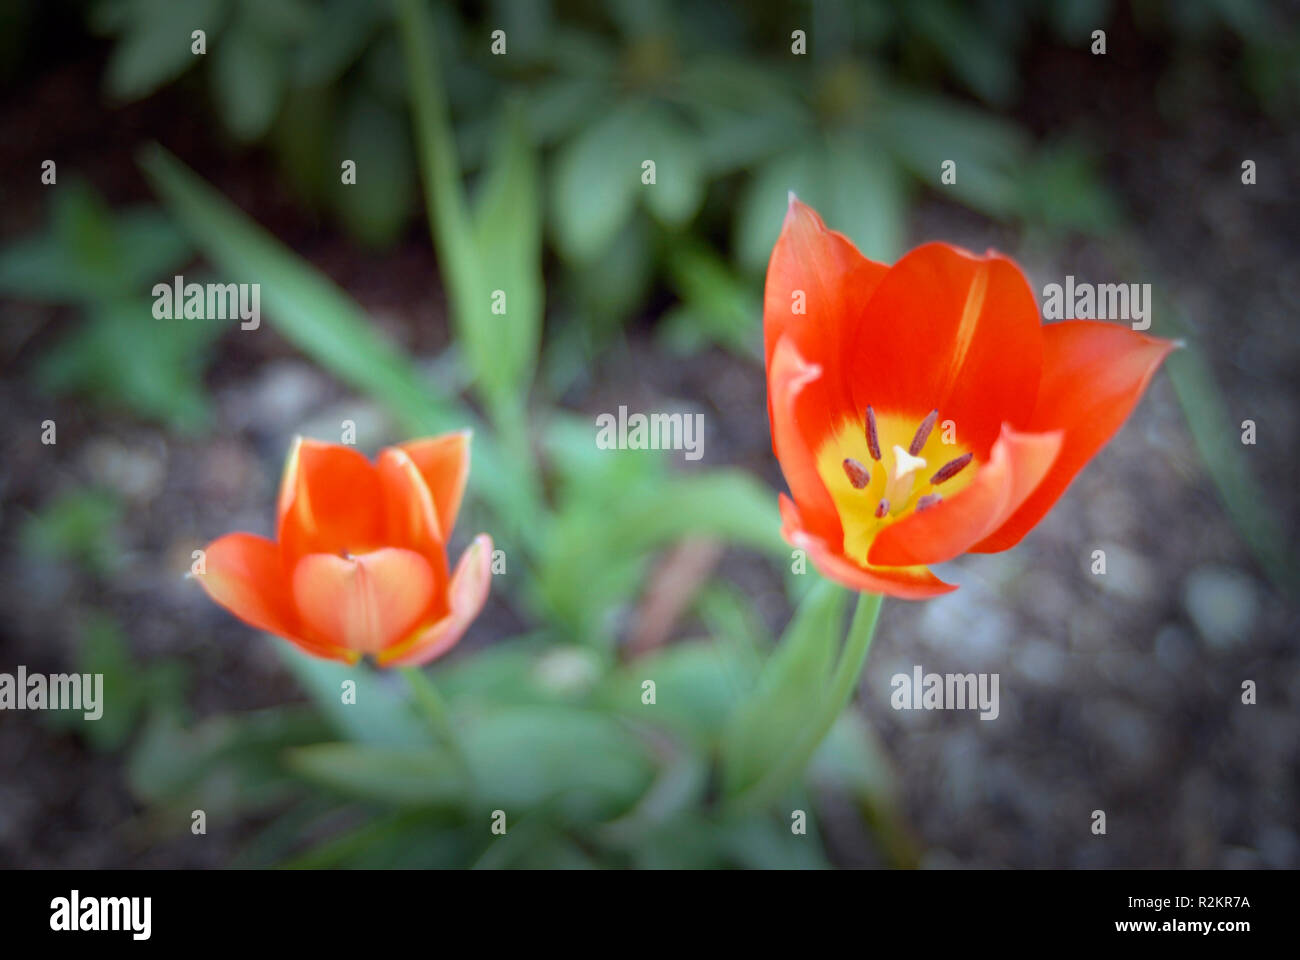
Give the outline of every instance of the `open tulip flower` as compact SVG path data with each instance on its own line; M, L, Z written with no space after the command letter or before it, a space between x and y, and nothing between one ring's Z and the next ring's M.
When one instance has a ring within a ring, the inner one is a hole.
M477 536L450 573L446 551L468 476L470 434L463 432L419 440L383 450L374 464L353 448L298 438L285 467L279 498L276 541L247 533L231 533L211 543L205 550L206 571L198 578L211 598L246 623L284 638L311 654L352 663L369 654L382 666L423 664L451 648L482 609L489 590L492 541L485 533Z
M998 552L1016 545L1051 508L1077 473L1127 419L1160 363L1175 345L1115 324L1075 320L1043 325L1027 280L1014 262L993 252L981 257L943 243L926 243L890 267L865 259L845 236L827 229L815 211L793 198L769 264L765 294L765 349L773 446L791 493L780 495L784 535L828 577L857 590L917 600L955 590L927 568L967 552Z

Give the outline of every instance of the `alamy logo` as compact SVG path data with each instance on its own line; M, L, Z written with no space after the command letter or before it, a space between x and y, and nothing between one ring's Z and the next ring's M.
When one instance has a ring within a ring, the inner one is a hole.
M82 710L85 720L98 720L102 715L103 674L28 674L25 666L19 665L15 674L0 673L0 710Z
M81 897L78 890L73 889L69 897L57 897L51 900L50 930L64 932L89 931L130 931L134 940L148 940L151 934L151 897Z
M665 450L683 450L687 461L699 460L703 455L703 414L661 413L650 414L634 413L629 416L627 406L620 405L617 417L611 413L602 413L595 418L597 427L596 446L600 449Z
M172 284L158 283L151 289L154 298L153 315L156 319L241 319L241 330L256 330L260 325L260 284L237 283L185 283L182 276L176 274Z
M981 710L981 719L995 720L1000 713L998 693L999 674L924 674L921 665L915 665L912 674L898 673L891 678L891 706L896 710L939 710Z
M1048 283L1043 290L1043 319L1048 320L1079 319L1119 320L1130 321L1134 331L1148 330L1151 325L1151 284L1107 284L1075 283L1074 275L1067 275L1064 284Z

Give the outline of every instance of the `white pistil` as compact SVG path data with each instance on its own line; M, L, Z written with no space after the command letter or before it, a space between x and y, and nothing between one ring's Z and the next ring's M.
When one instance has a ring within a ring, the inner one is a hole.
M893 449L894 459L894 468L888 474L884 495L884 499L888 500L890 504L902 506L908 501L912 493L917 473L928 465L925 459L911 454L899 445L895 445Z

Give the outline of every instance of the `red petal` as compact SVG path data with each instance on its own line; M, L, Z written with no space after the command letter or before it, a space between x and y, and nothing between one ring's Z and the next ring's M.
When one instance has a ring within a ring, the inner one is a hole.
M830 413L827 409L824 385L819 367L805 363L791 339L783 336L775 346L769 370L769 396L772 407L772 429L773 447L790 490L810 533L838 547L843 537L841 522L836 507L817 470L815 451L830 427Z
M1060 431L1042 434L1019 433L1004 425L1000 438L994 443L989 461L981 465L973 482L957 494L922 512L915 512L882 530L872 543L868 556L872 564L904 566L945 562L967 551L972 545L996 529L1029 497L1048 474L1061 449L1062 435Z
M205 572L196 578L211 598L243 621L257 628L288 638L295 632L296 618L287 590L278 546L266 538L246 533L231 533L207 545L204 552Z
M480 534L461 557L451 578L448 597L450 612L431 626L420 630L406 640L386 649L379 654L377 661L381 666L399 666L424 664L446 652L458 641L470 624L481 612L490 589L492 544L491 538L485 534Z
M851 589L912 600L927 599L957 590L956 586L941 581L925 567L863 567L849 560L828 546L825 541L802 529L798 508L782 493L780 500L783 523L783 535L791 545L806 551L816 567L823 575Z
M957 440L985 461L1004 421L1019 423L1033 410L1042 364L1041 327L1035 299L1020 269L1010 260L995 254L980 258L943 243L929 243L910 252L891 268L872 296L845 357L854 408L860 411L870 403L878 414L899 413L920 419L937 407L941 419L955 421Z
M410 550L387 548L352 557L313 553L299 560L293 575L293 595L303 623L315 634L340 647L362 653L376 653L408 634L429 611L434 600L434 576L427 560Z
M279 501L278 539L287 557L295 559L309 553L364 552L382 544L383 516L379 478L374 465L354 448L299 438L286 466Z
M766 281L764 308L765 356L769 372L776 343L783 336L789 337L802 356L822 367L830 395L841 408L849 406L849 394L839 368L854 327L862 318L869 298L890 268L864 258L844 235L828 229L816 212L792 196L785 221L769 262ZM802 291L805 314L794 314L795 291Z
M289 640L310 653L337 659L348 659L346 651L305 638L291 596L289 580L285 573L279 546L268 539L246 533L234 533L221 537L205 548L205 572L196 578L213 600L247 624Z
M449 542L462 499L470 468L470 446L472 431L466 430L402 444L399 448L409 455L423 477L432 495L444 543Z
M1126 327L1097 321L1065 321L1044 326L1043 376L1035 408L1024 429L1033 432L1064 430L1063 447L1047 477L1005 524L971 548L975 552L995 552L1013 547L1047 513L1082 467L1112 437L1133 410L1161 362L1177 344L1138 333Z
M388 448L381 453L377 466L384 503L384 544L415 551L429 561L435 577L435 592L441 593L448 581L446 550L432 496L423 477L408 454L400 448Z

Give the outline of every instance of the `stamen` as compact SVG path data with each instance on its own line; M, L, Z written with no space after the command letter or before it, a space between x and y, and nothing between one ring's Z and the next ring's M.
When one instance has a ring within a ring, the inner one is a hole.
M888 499L882 499L879 503L875 511L875 518L883 518L889 512L890 504Z
M914 456L918 455L923 448L930 434L937 419L937 409L933 409L920 424L909 448L909 453Z
M937 485L950 479L962 470L973 458L973 452L968 452L943 465L930 479L930 484Z
M850 482L855 489L861 489L867 486L871 478L869 470L860 462L853 458L844 458L842 466Z
M923 496L918 499L915 509L918 513L942 502L942 497L937 494L928 494Z
M868 405L866 408L866 436L869 446L870 453L874 460L880 461L882 457L880 448L875 415L872 406Z

